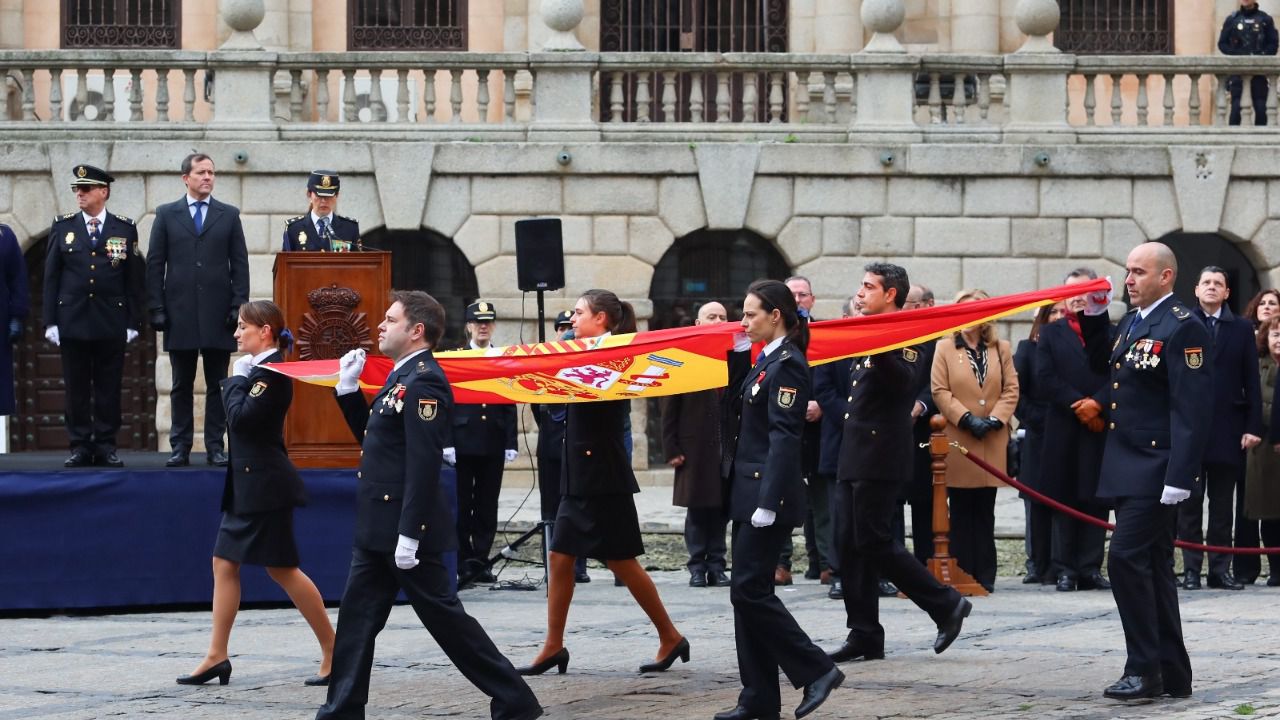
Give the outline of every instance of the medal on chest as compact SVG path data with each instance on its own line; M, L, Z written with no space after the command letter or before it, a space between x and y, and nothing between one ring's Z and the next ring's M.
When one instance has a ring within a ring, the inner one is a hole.
M127 239L120 237L107 238L105 245L105 249L112 266L117 267L127 256Z
M402 412L404 403L403 398L407 389L405 385L401 384L396 384L382 399L383 407L391 409L398 413Z
M750 393L753 398L760 392L762 382L766 376L766 371L762 370L760 372L755 380L753 385L750 390Z
M1160 364L1161 360L1160 354L1163 348L1163 341L1144 338L1132 344L1124 357L1127 362L1136 369L1154 369Z

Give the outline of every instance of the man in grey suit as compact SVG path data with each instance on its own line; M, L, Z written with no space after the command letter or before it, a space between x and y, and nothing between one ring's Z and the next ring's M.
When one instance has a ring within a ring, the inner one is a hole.
M202 153L192 153L182 161L182 178L187 190L184 198L158 207L147 254L147 283L151 323L156 330L164 332L164 348L170 355L172 370L170 445L173 452L166 464L171 467L188 465L194 435L193 396L197 359L202 357L207 392L204 431L208 464L227 466L224 439L226 424L225 413L219 394L220 381L226 378L230 355L236 346L233 333L237 323L239 306L249 299L249 275L246 245L238 208L212 198L215 174L212 158Z

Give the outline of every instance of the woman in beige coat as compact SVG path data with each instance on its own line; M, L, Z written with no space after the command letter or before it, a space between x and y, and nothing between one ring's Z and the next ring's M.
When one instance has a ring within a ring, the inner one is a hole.
M995 324L988 323L959 331L938 341L931 371L931 387L935 403L948 422L946 432L950 439L964 445L971 453L1004 472L1006 465L1010 423L1020 394L1010 343L998 339ZM994 587L997 565L994 537L995 490L1003 483L965 459L954 448L948 457L947 479L951 524L951 549L959 564L990 592ZM957 303L989 298L985 290L961 290L956 299Z

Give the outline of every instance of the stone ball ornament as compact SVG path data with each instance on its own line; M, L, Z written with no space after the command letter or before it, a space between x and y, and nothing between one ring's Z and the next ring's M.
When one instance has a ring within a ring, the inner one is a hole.
M265 16L265 7L264 0L221 0L221 7L223 19L232 30L239 32L252 32L261 24Z
M864 0L861 10L861 15L864 26L876 33L890 34L896 31L902 24L905 18L905 6L902 0Z

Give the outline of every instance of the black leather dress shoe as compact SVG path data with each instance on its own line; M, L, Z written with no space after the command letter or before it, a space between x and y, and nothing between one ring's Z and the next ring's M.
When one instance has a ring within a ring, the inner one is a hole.
M1163 694L1164 690L1160 676L1125 675L1116 682L1104 690L1104 697L1120 700L1146 700L1157 697Z
M896 597L899 591L897 587L891 582L881 578L878 583L878 592L880 597Z
M1184 574L1180 587L1187 590L1197 590L1201 589L1201 580L1198 572L1187 571Z
M703 588L708 587L707 574L701 571L692 571L690 574L689 585L690 587Z
M810 563L804 574L804 578L810 580L818 580L821 576L821 569L814 563Z
M1077 590L1077 584L1076 579L1064 573L1058 577L1056 585L1056 590L1062 592L1071 592Z
M575 571L575 584L583 584L591 582L591 578L585 569L581 571Z
M1207 581L1208 587L1216 589L1224 589L1237 591L1242 590L1246 587L1237 581L1230 574L1209 574Z
M718 713L714 716L714 720L779 720L780 716L779 712L775 711L765 712L759 712L750 710L741 706L737 706L731 710Z
M119 459L116 451L112 450L98 457L97 464L108 467L117 468L125 467L123 461Z
M842 600L844 597L842 578L838 577L833 577L828 593L828 598L836 600Z
M731 580L724 570L716 570L708 573L707 576L707 586L727 587L731 584Z
M1189 686L1177 687L1179 688L1166 687L1163 694L1176 699L1184 699L1190 697L1192 693L1192 688Z
M68 468L88 467L93 465L93 456L89 451L82 449L78 449L73 451L72 455L64 461L64 466Z
M874 646L855 640L846 640L844 644L837 650L827 653L828 657L835 663L841 663L859 659L864 660L879 660L884 658L884 651L882 646Z
M962 598L946 621L938 626L938 632L934 645L935 654L940 654L948 648L959 634L964 620L972 612L972 604L966 599Z
M1080 578L1078 585L1080 590L1109 590L1112 586L1110 582L1098 571L1094 571L1085 577Z
M833 690L839 687L846 677L838 668L833 668L818 679L804 687L802 702L795 709L795 715L797 719L807 716L823 704Z
M207 464L219 467L226 467L229 463L229 457L223 450L216 450L215 451L207 453Z
M1022 578L1022 584L1037 584L1041 583L1041 577L1039 573L1033 572L1029 572Z
M166 467L179 467L189 465L189 451L181 449L174 451L165 463Z

